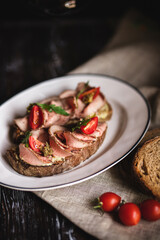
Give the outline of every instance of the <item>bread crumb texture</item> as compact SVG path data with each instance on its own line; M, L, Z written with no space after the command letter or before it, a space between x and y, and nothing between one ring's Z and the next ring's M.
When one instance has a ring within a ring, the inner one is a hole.
M133 169L134 173L141 183L151 191L154 196L160 200L160 136L158 136L144 143L138 150L134 158L133 165Z

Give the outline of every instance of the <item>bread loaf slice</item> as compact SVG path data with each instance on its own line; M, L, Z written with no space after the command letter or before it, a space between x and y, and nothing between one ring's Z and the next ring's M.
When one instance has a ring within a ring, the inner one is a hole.
M133 162L133 171L135 176L137 180L141 185L144 188L149 191L159 200L160 200L160 136L155 136L157 137L152 138L144 143L137 151L134 157ZM154 133L152 131L150 135L151 137L155 135L155 130Z
M51 176L55 174L62 173L62 172L70 170L86 160L96 152L102 144L106 135L107 127L100 136L96 138L96 140L91 143L86 147L80 149L79 151L72 155L64 158L65 159L59 159L52 164L51 165L41 166L34 166L25 162L21 159L20 159L18 151L15 149L11 149L7 151L6 155L9 162L13 169L17 172L23 175L27 176L42 177L47 176Z

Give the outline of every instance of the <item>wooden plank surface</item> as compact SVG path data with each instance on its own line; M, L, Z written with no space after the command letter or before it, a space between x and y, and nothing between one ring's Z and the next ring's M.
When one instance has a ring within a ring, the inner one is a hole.
M35 17L35 12L28 13L22 1L16 1L20 8L16 8L15 1L10 1L6 0L0 9L0 105L14 95L25 89L38 83L53 78L64 75L68 72L89 59L97 53L102 50L104 45L108 42L113 34L120 19L128 6L122 2L115 8L115 2L110 6L105 7L101 4L107 1L102 1L100 5L96 5L98 1L92 1L93 12L89 3L83 14L74 14L70 16L48 16L40 15ZM85 240L94 239L93 237L84 232L46 203L30 192L19 191L0 187L0 240L26 240L30 239L39 240L43 239L48 240L52 239L57 240ZM149 15L158 18L159 14L156 15L149 11ZM153 1L152 6L155 12L157 8ZM143 9L144 5L142 3L139 9Z
M99 51L109 39L113 31L113 26L109 25L108 21L89 19L87 22L83 19L76 19L76 21L68 20L67 21L61 20L52 22L50 21L3 21L0 27L0 50L1 54L0 61L0 104L19 92L42 81L63 75L90 58ZM45 239L50 239L59 240L64 239L73 240L94 239L76 226L45 202L40 199L32 193L8 189L4 187L0 187L0 198L1 202L0 219L0 239L7 240L13 239L16 240L25 240L32 239L36 240Z

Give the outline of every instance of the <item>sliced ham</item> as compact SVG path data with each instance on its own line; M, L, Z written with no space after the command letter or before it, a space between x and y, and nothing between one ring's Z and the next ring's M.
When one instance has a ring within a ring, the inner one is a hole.
M62 92L59 96L61 99L66 98L73 96L75 96L76 92L75 90L64 90L66 91Z
M54 124L54 123L59 121L60 117L60 114L56 114L55 112L49 112L45 110L42 111L45 112L44 116L44 120L43 127L47 128Z
M62 101L59 99L55 99L57 100L52 100L52 101L48 103L51 104L52 104L56 106L59 106L64 107L62 105Z
M50 112L46 110L42 109L43 113L43 123L41 127L41 128L44 127L42 128L47 128L55 124L55 125L60 124L58 125L63 125L69 121L70 116L67 116L55 113L54 111ZM70 111L68 110L65 111L68 112L70 115Z
M26 116L22 118L18 118L14 120L14 122L16 125L16 127L17 125L19 129L24 132L28 130L29 129L28 122L28 117Z
M50 97L43 100L38 103L45 104L50 104L51 101L55 101L59 100L59 97L57 96L52 96L54 97Z
M75 138L71 132L67 131L63 133L64 137L66 141L66 145L73 148L78 149L80 149L88 146L88 143L83 141L78 140L80 139Z
M70 117L70 115L68 116L63 115L55 113L54 111L50 112L46 110L43 110L44 122L42 127L47 128L53 125L53 124L58 125L56 124L61 125L63 125L69 121ZM50 104L53 104L57 106L61 106L61 107L66 110L65 111L69 114L71 113L71 109L65 109L60 101L51 101Z
M85 82L81 82L79 83L78 84L76 90L77 93L84 89L85 89L86 82L85 84Z
M69 144L68 146L68 142L65 141L69 140L65 138L67 137L68 138L67 136L69 132L70 133L69 131L57 131L56 134L53 135L52 138L60 148L71 154L76 153L81 149L80 144L79 147L75 147L74 143L73 144ZM74 142L76 142L77 140L78 139L74 138ZM86 146L86 142L85 144L82 145L85 146ZM80 141L77 142L80 143ZM72 141L73 143L73 140Z
M64 149L59 145L55 139L56 138L51 137L49 138L50 146L53 150L53 155L56 157L64 157L64 158L68 156L69 156L73 155L69 152L65 151L65 149Z
M32 150L31 148L27 147L26 148L24 144L20 144L19 147L19 155L22 160L31 165L38 166L51 165L52 163L52 159L48 158L50 157L45 157L40 155Z
M89 135L76 131L75 131L71 134L76 138L82 141L90 142L95 141L96 141L97 137L103 136L102 135L106 129L107 128L107 124L105 123L99 123L96 130L95 131L95 132Z
M85 107L85 105L80 99L76 99L76 97L75 96L71 96L71 97L66 98L62 100L63 105L63 109L65 109L68 113L68 110L70 114L70 118L74 118L76 117L78 118L80 113L82 112Z
M107 123L105 122L103 123L99 123L97 129L97 131L101 132L100 133L100 137L102 135L107 128Z
M37 139L43 143L49 142L48 141L48 134L46 130L44 129L39 129L37 130L32 130L31 133L34 138Z
M107 123L105 122L103 123L99 123L96 130L95 129L94 133L90 134L90 136L97 137L103 136L102 135L107 128Z
M68 99L73 97L66 97L68 98L60 99L59 97L59 99L55 101L52 101L48 104L54 104L52 105L58 106L62 108L66 111L68 110L70 114L71 110L71 108L69 104L68 103Z
M61 139L56 135L58 134L54 134L53 136L52 134L52 139L53 137L56 142L61 148L66 150L69 151L72 149L64 143L63 144L62 139ZM60 135L60 134L63 132L58 132L59 137Z
M96 141L96 137L92 136L77 132L73 132L72 135L76 138L82 141L88 141L86 142Z
M84 110L82 114L82 117L86 117L93 114L104 105L105 101L99 94Z
M54 111L50 112L44 109L42 109L43 117L43 122L40 128L47 128L54 124L56 124L63 125L69 121L71 115L67 116L55 113ZM59 106L63 108L67 112L70 114L71 114L72 110L69 106L65 100L60 100L60 99L56 97L57 98L50 98L50 101L48 102L49 98L47 101L47 104L54 104L55 106ZM16 125L20 130L24 132L30 129L29 127L28 120L28 116L26 116L22 118L18 118L14 120L14 121ZM40 102L43 103L45 103L45 101Z
M67 116L61 115L59 113L59 119L53 123L57 125L59 124L60 125L64 125L69 121L70 117L71 116ZM69 114L69 111L65 111L68 112Z
M52 136L57 132L60 131L66 131L66 128L62 126L58 125L52 125L48 130L49 135Z
M79 99L77 99L77 108L75 108L74 117L79 118L80 116L80 115L84 109L85 108L85 104Z

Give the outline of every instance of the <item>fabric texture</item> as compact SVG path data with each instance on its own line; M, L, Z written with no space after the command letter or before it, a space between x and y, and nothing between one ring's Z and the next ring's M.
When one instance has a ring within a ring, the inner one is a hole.
M150 104L152 112L152 116L150 128L160 127L160 41L160 34L156 25L137 12L131 11L122 19L115 34L111 40L99 54L70 73L70 74L79 73L97 73L115 76L128 82L140 89L140 90L148 100ZM129 178L124 178L121 169L122 162L101 174L85 182L68 187L52 190L35 192L35 194L47 202L75 224L88 233L99 239L114 239L133 240L142 239L146 240L159 239L160 232L159 221L153 222L149 222L142 220L135 227L127 227L121 224L116 214L107 214L109 213L100 214L100 212L93 209L93 200L95 199L104 192L112 191L118 194L127 201L132 202L139 203L143 200L149 197L149 196L143 193L131 184L130 183ZM132 160L131 156L128 160L128 162Z

